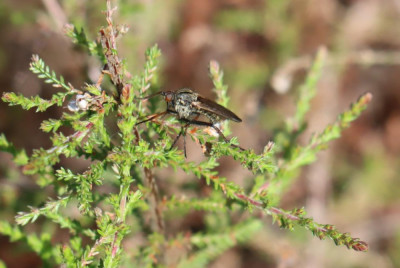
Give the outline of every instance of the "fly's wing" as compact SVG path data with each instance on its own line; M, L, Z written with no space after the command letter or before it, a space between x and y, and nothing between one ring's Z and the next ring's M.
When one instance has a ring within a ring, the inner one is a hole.
M197 108L214 114L224 120L231 120L237 122L242 122L242 120L235 114L233 112L211 100L198 96L197 101L192 103L192 105L196 106Z

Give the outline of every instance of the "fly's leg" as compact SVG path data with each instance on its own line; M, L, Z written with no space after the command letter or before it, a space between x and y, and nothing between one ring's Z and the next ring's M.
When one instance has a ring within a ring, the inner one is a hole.
M180 136L182 136L183 131L184 127L182 127L179 133L175 139L174 139L173 143L170 148L169 150L170 150L174 147L178 140L179 140ZM185 134L184 137L186 134L185 132Z
M179 133L175 139L169 150L171 150L175 145L181 136L183 135L184 141L184 154L185 158L187 158L186 149L186 137L187 129L190 124L188 123L186 124L182 127L181 128L180 132Z
M186 149L186 139L187 129L191 123L192 121L184 119L180 121L186 122L186 124L182 127L180 132L176 138L175 139L170 149L171 150L174 146L180 137L181 136L183 135L184 141L184 154L185 158L187 158ZM194 120L198 119L200 115L197 115L194 119Z
M212 126L224 140L224 141L228 143L230 142L224 135L220 129L214 125L212 125ZM238 148L243 151L245 151L245 149L237 145L231 144L232 147Z
M184 131L183 137L184 139L184 154L185 158L187 158L186 149L186 138L187 126Z
M136 125L137 125L150 121L154 120L156 118L161 117L161 118L168 114L177 114L175 113L177 112L173 111L167 109L166 111L159 113L155 113L157 114L150 115L145 119L135 124Z
M230 142L225 136L219 128L212 123L210 122L200 121L194 120L190 120L182 119L180 120L187 123L187 125L193 124L191 125L206 126L211 127L217 131L219 135L223 138L224 141L228 143ZM231 144L231 146L235 148L239 148L240 150L244 151L246 150L237 145Z
M135 124L137 125L150 121L154 120L156 118L165 116L168 112L169 114L169 111L166 111L159 113L148 116L147 118Z

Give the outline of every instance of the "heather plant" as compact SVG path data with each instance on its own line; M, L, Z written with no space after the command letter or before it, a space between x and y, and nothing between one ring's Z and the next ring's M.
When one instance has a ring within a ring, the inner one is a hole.
M121 266L136 267L170 266L185 267L203 267L227 250L252 238L266 224L264 215L268 215L272 222L285 229L303 228L322 240L329 238L337 245L357 251L365 251L369 248L365 242L337 229L334 225L319 223L307 216L304 208L282 209L279 202L285 191L296 180L299 169L314 162L319 152L328 146L329 142L340 137L342 131L358 118L372 98L370 94L363 95L320 133L315 133L305 145L298 144L297 138L307 127L305 116L310 110L310 102L315 94L327 52L322 49L318 54L303 84L299 86L296 113L258 155L252 148L241 150L235 137L226 142L216 135L212 135L209 127L189 126L187 135L203 149L206 158L199 163L188 161L181 150L171 146L182 125L178 118L171 116L137 125L143 118L158 111L157 99L146 101L140 99L159 90L156 82L158 62L162 56L157 44L145 51L146 62L140 75L128 75L123 57L118 51L116 38L126 33L127 28L113 23L112 16L114 9L107 1L106 21L108 25L99 30L99 41L88 40L83 31L69 24L65 31L75 44L84 48L103 63L102 75L97 82L78 87L69 83L56 73L36 54L32 58L30 70L57 90L49 100L38 96L28 97L10 92L3 95L2 100L8 104L43 112L53 105L67 108L59 118L44 120L40 126L43 131L51 134L52 147L35 149L31 155L11 144L4 135L0 135L0 149L12 155L15 165L20 167L20 172L33 177L37 185L44 189L52 189L56 197L44 196L39 207L27 207L16 215L15 220L0 220L0 233L9 236L11 241L22 241L41 258L45 266L63 265L67 267L117 267ZM209 186L210 192L205 196L196 191L195 197L187 198L182 185L176 184L176 195L169 195L161 191L156 173L168 168L183 171L191 181L194 176ZM225 156L232 158L254 174L250 187L242 187L218 174L219 159ZM195 209L214 219L202 232L170 231L169 224L175 218L182 218ZM228 86L223 82L223 71L215 60L208 65L218 103L229 108ZM84 159L91 161L84 173L77 173L62 165L61 158ZM58 228L40 228L33 233L28 227L38 221L44 226L56 226L68 232L68 240L54 243ZM227 121L220 126L225 136L232 137ZM73 218L67 212L73 210L80 211ZM133 240L133 246L127 247L124 242ZM179 247L180 253L172 252L174 247ZM63 129L73 130L68 136Z

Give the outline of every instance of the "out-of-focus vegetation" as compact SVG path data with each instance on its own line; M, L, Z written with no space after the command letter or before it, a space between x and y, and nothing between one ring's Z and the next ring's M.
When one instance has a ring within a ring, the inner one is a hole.
M362 93L369 91L375 96L369 109L343 133L343 137L319 154L318 160L299 174L296 182L289 188L280 203L282 208L305 207L309 215L319 222L334 223L340 229L369 242L370 250L366 253L355 253L311 237L306 231L282 232L267 219L257 235L243 245L235 247L221 254L210 266L245 267L400 267L400 208L399 204L400 174L400 80L399 76L400 52L400 4L396 1L321 0L317 1L259 0L168 0L140 1L119 1L116 19L121 24L129 24L130 30L118 43L119 53L127 63L127 69L134 75L139 73L144 63L144 51L157 42L163 53L160 74L155 83L164 90L190 87L213 100L212 83L208 76L207 63L212 59L218 60L225 71L225 84L229 85L230 107L243 118L243 123L233 126L233 132L243 147L252 148L259 154L267 141L278 139L274 134L280 129L301 127L288 118L296 112L295 100L299 93L298 84L302 82L316 52L321 45L328 49L327 59L310 111L307 115L308 129L299 138L305 145L312 132L319 132ZM101 68L101 63L88 57L86 52L75 46L63 34L63 27L67 22L83 28L89 39L97 39L99 26L104 24L105 1L59 1L5 0L0 3L0 91L15 91L26 96L40 95L45 98L50 96L53 89L36 78L28 69L32 54L38 54L55 70L74 85L82 85L89 80L95 82ZM8 154L0 153L0 218L12 222L17 211L26 211L27 206L41 206L52 193L51 189L39 188L32 177L21 175ZM39 130L41 121L60 114L64 109L51 108L52 115L25 111L0 103L0 130L18 148L26 148L29 155L34 147L51 147L47 135ZM0 259L9 267L41 267L40 259L20 242L11 242L7 236L0 236ZM230 226L222 215L193 212L183 219L172 223L170 229L188 229L194 233L218 226ZM251 175L227 158L221 162L219 173L245 188ZM188 181L179 176L173 181L188 188L188 195L193 194L190 189L200 189L206 195L209 188L196 180ZM169 174L157 174L160 190L171 195L178 193L171 186ZM63 159L63 164L77 172L84 172L89 162ZM195 144L188 143L189 160L199 160L202 155ZM53 231L59 235L48 239L54 242L68 241L68 233L61 229ZM32 225L30 231L56 227L44 221L44 225ZM124 247L135 247L136 240L127 240ZM79 211L70 211L71 217Z

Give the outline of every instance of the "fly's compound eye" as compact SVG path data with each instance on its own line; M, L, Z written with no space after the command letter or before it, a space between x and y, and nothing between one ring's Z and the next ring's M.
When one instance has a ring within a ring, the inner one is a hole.
M171 93L166 93L165 96L165 101L168 102L172 101L173 99L173 94Z

